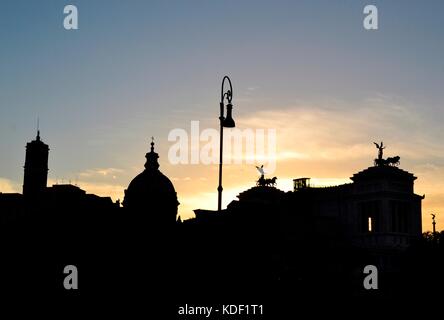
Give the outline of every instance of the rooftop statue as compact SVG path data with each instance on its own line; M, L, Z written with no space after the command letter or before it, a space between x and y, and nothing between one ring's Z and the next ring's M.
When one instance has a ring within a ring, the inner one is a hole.
M400 157L398 156L393 157L389 157L386 159L383 158L383 151L386 147L384 146L382 141L380 144L374 142L375 145L378 150L378 158L374 160L374 165L377 166L398 166L400 163Z
M260 178L256 181L256 185L259 186L275 187L276 185L277 176L270 179L267 179L263 176L265 176L265 172L263 168L263 165L259 166L261 167L256 166L256 168L259 172L261 174Z
M374 143L375 145L378 150L378 160L382 160L383 158L383 151L386 147L383 146L383 144L382 140L380 144L379 144L375 142Z

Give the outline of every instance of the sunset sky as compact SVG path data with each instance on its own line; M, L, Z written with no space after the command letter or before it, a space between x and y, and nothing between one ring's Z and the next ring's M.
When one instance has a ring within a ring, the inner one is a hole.
M444 1L372 1L379 9L379 29L371 32L363 28L363 8L369 1L203 1L10 1L0 3L0 192L21 192L26 142L35 138L38 117L42 139L50 146L49 183L74 183L88 192L123 200L123 191L135 175L142 171L151 138L155 137L161 171L174 182L180 203L179 211L183 219L191 217L193 208L217 209L217 165L191 164L172 165L167 156L174 142L168 141L169 132L179 127L190 133L191 121L200 121L201 129L218 128L220 85L224 75L229 75L234 86L233 113L238 129L276 129L276 170L270 175L278 178L278 188L291 191L293 178L310 177L320 186L350 182L349 177L371 165L378 153L372 141L384 141L386 156L401 156L401 168L416 174L415 193L427 196L423 202L423 231L432 229L430 213L437 213L438 229L444 229L444 133L442 129L444 90ZM224 165L224 207L239 193L253 186L258 177L255 167L265 161L249 164ZM66 31L63 27L63 7L68 4L76 5L79 12L79 30Z

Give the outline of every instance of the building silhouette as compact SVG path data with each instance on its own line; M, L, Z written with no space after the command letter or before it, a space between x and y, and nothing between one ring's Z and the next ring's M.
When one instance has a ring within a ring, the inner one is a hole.
M379 157L375 164L351 177L352 183L323 188L311 186L309 177L294 179L294 190L285 192L263 181L242 192L222 211L195 209L196 218L184 221L177 220L178 196L170 179L159 170L159 156L154 149L154 140L146 157L145 169L128 184L122 206L110 198L89 194L77 186L66 184L47 186L49 146L41 141L39 132L36 139L27 144L24 173L23 194L0 194L0 238L6 263L0 267L5 286L9 280L12 287L27 287L27 279L22 277L28 266L39 260L40 287L70 295L62 286L64 276L61 272L66 265L73 264L82 270L82 294L156 294L153 302L221 301L229 291L231 299L241 302L242 297L283 301L294 299L328 299L332 296L339 299L389 299L398 301L412 297L429 288L422 279L429 265L423 262L431 260L421 246L421 196L414 193L414 175L399 168L399 156L393 162ZM362 284L364 265L376 265L384 282L377 294L364 291ZM401 281L407 274L413 286L405 288Z
M47 188L48 167L49 147L40 139L40 131L37 131L37 135L35 140L26 144L26 153L24 169L23 195L28 197L37 197Z
M145 219L155 225L175 225L177 218L177 210L179 203L177 199L177 194L171 181L159 170L158 155L154 150L154 139L151 143L151 150L146 155L145 170L134 178L130 183L128 187L125 191L123 206L128 213L144 215Z
M345 296L366 294L362 286L362 270L365 265L373 265L377 267L382 277L387 280L381 292L393 298L392 289L397 288L399 275L406 271L406 257L410 254L409 250L421 239L421 202L423 197L414 193L415 175L389 164L372 166L351 176L352 183L328 187L313 187L309 178L294 179L294 191L284 192L274 187L259 184L243 192L222 211L195 210L196 218L182 222L184 238L191 241L192 252L186 251L190 262L187 271L192 280L188 285L200 278L204 288L207 282L214 284L215 274L219 280L216 286L229 290L243 282L244 287L253 288L249 294L268 294L270 286L278 292L289 290L302 296L314 298L327 295Z
M83 222L87 224L101 214L97 213L91 217L83 217L84 213L88 211L106 212L115 210L120 206L116 203L113 203L110 197L101 197L96 195L90 194L75 185L67 184L57 184L47 187L48 171L49 146L42 141L39 130L35 140L27 143L24 169L23 188L23 194L15 193L9 194L0 192L0 208L1 216L0 221L4 222L0 227L7 229L12 225L19 228L22 225L37 226L47 229L56 228L64 222L72 221L66 224L67 229Z

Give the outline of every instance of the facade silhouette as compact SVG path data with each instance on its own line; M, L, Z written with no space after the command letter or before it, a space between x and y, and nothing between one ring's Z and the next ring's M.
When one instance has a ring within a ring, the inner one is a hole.
M23 195L31 197L38 197L43 192L44 192L47 186L48 168L49 147L40 140L40 131L38 131L35 140L27 143L26 150L26 154L24 170Z
M429 288L421 280L426 268L422 247L421 205L422 197L414 193L414 175L397 167L400 161L385 161L380 153L374 165L353 175L349 184L319 188L311 186L309 177L294 179L294 191L284 192L275 187L276 178L267 180L264 176L249 189L243 192L222 211L195 209L195 218L183 221L177 218L179 201L173 184L159 169L159 155L154 151L154 140L147 155L144 170L129 183L122 206L110 198L89 194L80 188L70 184L47 186L49 147L41 140L39 132L35 140L27 144L24 173L23 194L0 194L0 224L2 248L9 263L2 266L3 279L14 287L27 286L21 276L29 265L40 261L41 285L69 295L62 285L64 276L61 272L66 265L73 264L83 271L81 290L84 295L126 293L130 295L157 293L153 302L219 301L229 292L232 299L248 297L282 302L297 298L304 300L333 297L340 298L403 299ZM363 266L376 265L384 284L377 294L363 290ZM407 274L415 285L408 288L402 285L402 279Z
M4 193L0 193L0 208L3 219L17 222L22 218L24 222L36 219L48 218L53 214L57 215L57 219L68 217L70 212L79 216L87 208L99 208L106 210L118 207L117 203L113 203L110 197L101 197L87 193L75 185L67 184L57 184L50 187L47 186L48 174L48 170L49 146L42 141L40 135L40 131L38 131L35 140L27 143L26 148L23 184L23 194L15 193L10 194ZM34 213L41 213L41 215L33 214ZM77 217L73 220L78 220Z

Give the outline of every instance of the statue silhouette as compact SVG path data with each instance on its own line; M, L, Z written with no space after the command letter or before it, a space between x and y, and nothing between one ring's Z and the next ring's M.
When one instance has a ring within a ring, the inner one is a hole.
M381 160L383 159L383 150L387 147L383 146L383 142L381 140L381 143L379 144L375 142L374 143L378 150L378 159Z

